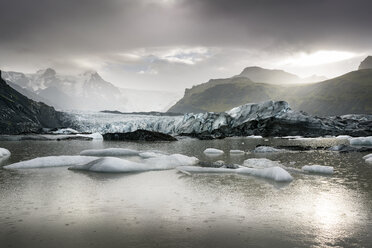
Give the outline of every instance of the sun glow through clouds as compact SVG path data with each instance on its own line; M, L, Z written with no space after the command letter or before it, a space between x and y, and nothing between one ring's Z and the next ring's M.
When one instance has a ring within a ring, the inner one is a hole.
M341 51L330 51L322 50L314 53L309 54L303 52L296 55L283 61L280 65L299 66L313 66L332 63L345 60L350 59L356 56L357 56L357 54L349 52Z

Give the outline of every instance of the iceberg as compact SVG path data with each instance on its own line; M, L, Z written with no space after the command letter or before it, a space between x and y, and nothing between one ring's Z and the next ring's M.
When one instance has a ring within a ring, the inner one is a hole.
M89 162L85 164L81 164L73 166L68 169L73 170L80 170L96 172L113 173L121 173L140 172L158 170L164 170L173 169L179 166L186 165L186 166L196 164L198 161L198 159L194 157L189 157L184 155L178 154L168 155L170 156L165 155L161 157L151 158L144 160L144 162L135 162L123 159L112 157L106 157L94 160Z
M306 165L302 167L302 170L308 172L312 173L329 174L333 174L334 168L330 166L314 165Z
M51 133L55 134L76 134L79 132L71 128L64 128L62 129L58 129L58 130Z
M139 155L140 152L135 150L122 148L107 148L105 149L96 149L82 150L84 151L80 152L80 155L89 156L95 156L99 157L108 156L112 157L119 156L135 156Z
M38 168L55 167L70 166L78 164L87 163L98 159L98 157L84 156L49 156L45 157L40 157L29 160L19 162L4 166L4 168L9 169L21 169Z
M273 167L260 169L254 168L248 168L240 167L236 169L220 168L201 167L195 166L180 166L182 167L177 167L177 171L178 170L182 172L193 173L228 173L248 175L269 179L279 182L289 182L293 180L293 178L287 171L280 167Z
M10 151L4 148L1 148L0 146L0 158L4 158L7 157L11 155Z
M97 133L87 134L77 134L76 136L91 138L94 140L103 140L103 137L100 133L96 132Z
M369 137L361 137L353 138L349 139L350 144L356 146L372 146L372 136L367 136Z
M260 146L256 147L253 151L255 153L273 153L282 152L285 150L280 149L272 148L274 147L264 146Z
M143 158L150 158L164 156L165 154L158 152L153 151L149 151L147 152L143 152L139 153L139 156Z
M363 159L366 159L364 160L371 158L372 158L372 153L364 156L363 155Z
M230 150L230 154L233 155L243 155L246 153L244 151L240 150Z
M208 148L204 150L204 153L208 155L221 155L225 153L221 150L213 148Z
M246 138L255 139L260 139L264 138L260 135L249 135L251 136L246 136Z
M271 159L261 158L249 158L251 159L247 159L243 162L243 166L247 167L256 168L261 168L278 167L282 167L282 166L279 162L270 160Z
M273 180L279 182L289 182L293 180L293 177L284 169L280 167L276 166L272 167L259 169L255 168L240 168L236 169L238 174L248 174L254 176L260 177Z

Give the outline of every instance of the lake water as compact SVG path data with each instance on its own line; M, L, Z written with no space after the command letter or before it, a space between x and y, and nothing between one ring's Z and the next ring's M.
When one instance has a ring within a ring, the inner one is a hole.
M352 153L342 154L320 150L261 155L252 153L241 156L230 156L228 150L235 149L249 151L259 144L272 146L297 144L321 146L343 143L339 140L330 139L299 141L272 139L229 138L222 140L203 141L192 139L185 139L175 142L106 142L84 141L1 141L0 146L12 151L12 155L3 165L42 156L61 155L75 155L84 149L118 147L140 150L160 150L171 154L178 153L198 157L201 161L220 160L241 164L246 158L263 157L279 161L284 165L299 168L307 164L317 164L333 166L336 172L329 176L290 173L295 179L290 183L276 183L250 176L213 174L195 174L189 177L174 170L148 172L132 174L110 174L69 171L66 167L16 170L0 169L0 247L7 247L285 247L370 247L372 240L372 166L365 163L362 157L368 153ZM208 147L220 148L226 152L221 157L209 158L202 153Z

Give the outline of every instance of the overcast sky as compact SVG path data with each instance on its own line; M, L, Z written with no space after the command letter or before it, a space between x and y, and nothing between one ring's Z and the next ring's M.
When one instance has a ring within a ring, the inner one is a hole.
M316 74L331 77L356 69L363 58L372 52L372 13L372 0L244 0L239 1L227 0L86 0L0 0L1 5L0 26L0 69L31 72L47 67L51 67L62 73L77 73L87 70L96 70L108 81L125 88L168 90L182 90L187 87L204 82L211 78L229 77L238 74L244 67L256 65L268 68L278 68L303 76Z

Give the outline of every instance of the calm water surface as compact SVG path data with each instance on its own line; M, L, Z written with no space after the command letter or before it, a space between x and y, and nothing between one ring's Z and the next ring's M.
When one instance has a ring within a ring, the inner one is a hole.
M149 172L133 174L105 174L70 171L65 167L21 170L0 170L0 247L371 247L372 239L372 166L365 163L362 157L367 153L355 153L343 154L321 151L258 155L230 156L228 151L232 149L251 150L258 144L273 145L287 145L297 143L308 145L328 145L340 142L333 139L318 141L292 141L277 139L264 140L260 139L232 138L224 140L204 141L186 139L171 143L146 143L71 141L2 141L0 146L10 150L12 155L3 165L42 156L61 155L75 155L84 149L118 147L142 150L157 150L194 156L202 160L221 160L241 164L246 158L263 157L280 161L285 165L299 168L308 163L335 166L335 174L331 176L311 175L291 173L295 180L288 184L280 184L250 176L205 174L189 176L178 173L174 170ZM209 146L226 151L224 156L208 159L202 151Z

